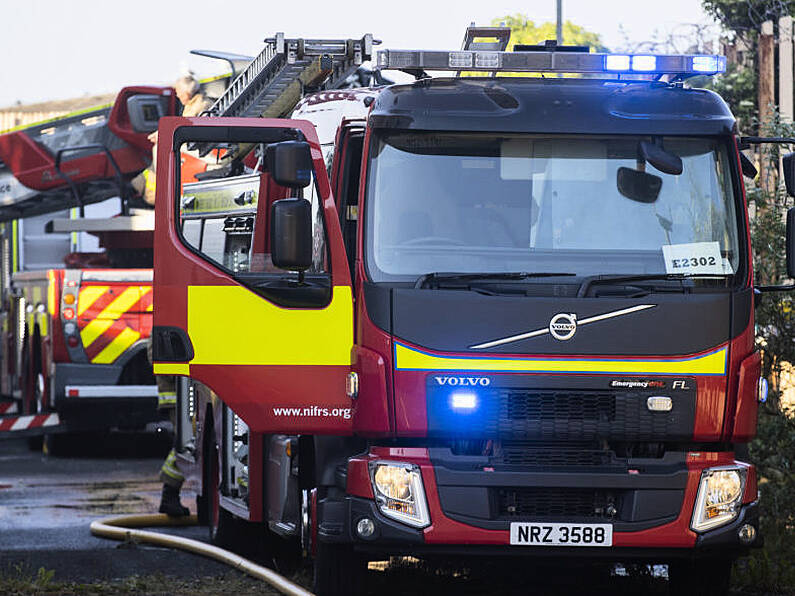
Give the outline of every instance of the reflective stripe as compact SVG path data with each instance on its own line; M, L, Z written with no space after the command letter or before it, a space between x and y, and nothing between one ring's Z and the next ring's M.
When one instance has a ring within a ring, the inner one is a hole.
M87 286L80 290L78 299L77 312L78 316L80 316L103 295L108 291L109 286Z
M184 476L177 467L175 451L172 448L161 467L161 473L162 473L176 480L180 481L184 480Z
M241 286L188 286L187 330L194 348L195 356L190 364L237 365L350 365L353 340L353 314L350 286L334 286L331 304L321 309L282 309ZM232 313L244 313L243 318L233 319Z
M141 292L139 287L131 287L126 289L115 299L93 320L80 331L82 341L85 348L89 346L99 337L125 312L141 298ZM147 291L152 290L148 287Z
M54 271L50 270L48 272L48 282L47 305L47 311L50 315L54 316L56 312L56 306L55 285L56 283Z
M153 363L153 371L155 375L176 375L189 376L189 363L158 362Z
M124 328L113 340L113 341L91 360L92 363L103 364L108 364L113 362L127 349L140 338L141 334L129 328Z
M160 407L176 405L176 391L164 391L158 393L158 407Z
M474 357L450 357L432 354L395 342L395 367L400 370L459 371L479 371L541 373L545 372L560 373L691 375L724 375L726 371L727 347L723 346L704 354L694 356L633 358L607 357L602 359L590 358L555 357L535 358L506 358L478 356Z

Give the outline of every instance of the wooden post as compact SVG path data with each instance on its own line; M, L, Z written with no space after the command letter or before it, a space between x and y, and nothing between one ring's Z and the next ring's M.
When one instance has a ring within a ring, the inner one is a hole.
M765 127L769 126L774 110L775 97L774 92L775 86L773 21L766 21L762 23L760 35L758 41L758 67L759 71L758 92L758 111L760 123L759 135L766 134ZM777 167L769 167L769 160L764 154L764 147L760 146L760 159L759 184L766 192L772 192L776 189Z
M779 109L782 120L793 122L793 19L790 15L779 18L779 42L778 46L779 60L778 78L779 88Z
M772 107L774 103L774 48L773 25L773 21L766 21L762 23L761 30L758 42L758 65L759 69L758 102L759 118L761 123L766 124L769 120L773 112Z

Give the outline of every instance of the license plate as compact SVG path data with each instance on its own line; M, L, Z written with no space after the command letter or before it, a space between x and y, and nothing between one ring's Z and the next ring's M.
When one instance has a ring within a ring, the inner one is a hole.
M612 547L612 524L539 523L529 523L515 522L510 524L510 544L522 546L574 546L597 547Z

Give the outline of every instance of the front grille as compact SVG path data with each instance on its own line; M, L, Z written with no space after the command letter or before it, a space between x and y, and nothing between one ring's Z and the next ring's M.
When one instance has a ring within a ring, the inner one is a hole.
M518 390L501 390L499 395L501 414L501 418L512 420L551 420L560 419L597 422L614 420L616 416L616 397L609 393L601 393L579 392L575 393L563 392L549 392Z
M610 505L617 511L618 507L615 499L604 490L563 488L534 488L503 488L491 489L496 492L497 517L501 519L520 518L524 519L541 518L607 518Z
M503 441L495 451L494 456L491 461L498 464L536 468L560 468L583 467L590 468L611 465L614 461L614 457L610 451L597 449L590 445L581 447L576 444L547 445L523 441Z

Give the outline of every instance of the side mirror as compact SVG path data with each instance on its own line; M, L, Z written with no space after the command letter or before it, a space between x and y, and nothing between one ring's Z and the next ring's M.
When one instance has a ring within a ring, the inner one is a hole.
M168 96L149 94L138 94L127 97L127 110L129 117L131 127L137 133L150 133L157 130L159 119L168 113Z
M303 188L311 184L312 180L313 163L309 143L301 141L284 141L278 143L274 143L267 146L265 160L267 169L277 184L291 188Z
M742 173L746 178L755 179L758 173L757 169L753 163L744 153L740 152L739 154Z
M305 199L295 198L288 198L275 201L271 208L271 223L270 227L271 247L271 253L273 264L278 268L291 271L298 271L301 279L305 270L310 268L312 264L312 222L311 203Z
M788 209L786 223L786 258L787 274L790 279L795 279L795 207L793 207ZM789 191L789 182L787 182L788 189ZM791 157L795 154L788 155Z
M632 200L643 203L652 203L656 201L660 192L662 184L662 179L658 176L626 167L620 167L617 172L617 186L620 193L624 196Z
M784 155L782 159L783 172L787 193L791 196L795 197L795 153L789 153ZM788 214L788 226L790 220Z
M680 157L667 151L660 146L646 141L639 142L639 155L647 162L661 172L672 175L681 175L683 170L683 165Z

